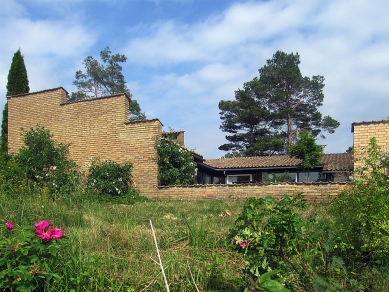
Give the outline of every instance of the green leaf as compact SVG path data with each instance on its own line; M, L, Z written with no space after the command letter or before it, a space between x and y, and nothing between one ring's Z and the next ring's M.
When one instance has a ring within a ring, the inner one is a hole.
M272 270L274 271L270 271L263 274L259 277L258 282L259 283L260 283L264 282L270 279L271 277L272 276L280 272L280 270Z
M290 291L286 288L280 283L278 281L272 280L268 279L270 280L268 280L264 282L259 285L260 287L266 289L266 291L273 292L283 292Z

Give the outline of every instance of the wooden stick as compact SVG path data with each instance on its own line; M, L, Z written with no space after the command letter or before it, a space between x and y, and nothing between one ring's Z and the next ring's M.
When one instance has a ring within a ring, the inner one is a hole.
M164 280L165 286L167 292L170 292L169 286L167 282L166 276L164 270L162 262L160 255L158 246L156 237L152 223L151 219L150 221L150 224L153 235L154 241L156 247L159 263Z

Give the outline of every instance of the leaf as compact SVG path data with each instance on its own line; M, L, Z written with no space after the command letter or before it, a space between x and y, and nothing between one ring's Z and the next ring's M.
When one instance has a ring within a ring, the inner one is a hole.
M343 260L342 259L342 258L334 256L332 258L332 266L334 267L338 266L342 267L344 264Z
M289 290L285 288L282 284L277 281L269 279L270 280L268 280L264 282L259 285L260 287L265 289L270 292L278 292L282 291L283 292L289 291Z
M280 272L280 270L272 270L274 271L270 271L263 274L259 277L258 282L259 283L265 282L266 281L270 279L272 275L274 275Z
M314 280L313 284L313 288L314 286L315 290L323 291L328 290L326 289L330 287L330 283L329 281L326 277L320 276L319 276Z

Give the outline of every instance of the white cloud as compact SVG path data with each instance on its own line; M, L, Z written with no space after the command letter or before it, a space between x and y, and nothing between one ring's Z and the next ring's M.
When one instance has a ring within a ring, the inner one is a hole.
M180 21L172 15L161 18L156 17L154 23L145 22L141 19L135 23L117 16L120 8L130 5L142 5L143 1L115 1L100 6L108 9L99 23L108 23L96 29L93 25L97 23L88 13L95 1L60 1L38 0L31 1L38 7L48 5L53 12L53 18L45 18L36 16L19 3L28 2L7 0L0 13L0 28L3 42L0 48L0 95L5 95L6 78L13 53L20 47L24 55L32 89L37 90L63 85L68 90L76 69L82 69L82 59L91 54L92 46L97 43L100 50L108 44L113 50L126 55L128 59L123 72L129 82L129 87L135 98L149 117L157 117L167 126L186 131L187 146L196 149L207 157L222 156L217 147L224 143L225 133L221 132L218 108L219 100L234 99L234 90L242 88L243 83L258 75L258 70L277 50L300 53L300 68L304 76L323 75L326 80L324 106L320 109L324 115L328 114L342 123L335 135L327 135L325 151L332 152L343 151L352 144L351 123L363 120L372 120L387 117L389 82L389 21L387 15L389 4L387 0L368 1L364 0L316 0L308 1L288 0L252 1L229 1L230 5L220 11L193 21ZM160 11L165 8L166 1L155 1ZM120 24L111 33L115 17L120 18ZM187 5L208 5L203 3L189 0ZM139 74L131 73L135 66Z
M300 67L304 76L323 75L326 79L324 106L320 109L324 115L328 114L342 123L336 135L327 135L327 140L321 142L328 144L326 151L334 152L343 151L352 144L351 122L366 119L380 119L383 110L379 103L389 103L382 96L388 93L388 69L389 64L388 45L388 24L387 14L382 12L387 1L376 2L376 6L366 1L310 1L303 4L299 1L272 1L262 2L251 1L235 4L220 14L194 24L184 24L171 21L156 24L147 35L130 39L125 50L133 53L129 61L147 66L168 66L186 63L196 64L196 71L190 71L179 74L165 74L163 84L169 84L169 89L165 91L163 86L153 84L151 88L160 88L164 99L203 109L203 119L210 121L205 134L201 134L191 126L196 134L220 139L219 121L213 116L207 116L208 108L213 106L212 114L217 114L217 104L222 99L232 99L234 95L233 91L243 86L243 82L248 81L258 74L257 71L278 49L287 52L299 52L301 61ZM182 115L182 119L192 121L198 125L200 119L187 115ZM175 105L167 104L161 107L160 113L167 111ZM208 143L222 145L223 140L216 142L206 139ZM167 116L167 120L181 122L177 119ZM215 151L207 149L207 153L219 153ZM159 76L154 76L155 80L159 80ZM232 59L235 66L230 66Z

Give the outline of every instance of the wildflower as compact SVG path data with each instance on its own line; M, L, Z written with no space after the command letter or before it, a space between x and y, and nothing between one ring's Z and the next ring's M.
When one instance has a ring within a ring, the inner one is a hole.
M231 244L236 244L236 242L235 238L232 238L231 242L233 243Z
M14 224L10 222L6 222L5 225L6 228L10 230L14 229Z
M240 241L239 245L242 249L243 248L248 246L248 240L242 240L244 241Z
M48 229L50 224L47 220L41 220L43 221L34 224L34 225L36 229L35 235L43 240L56 240L62 237L63 235L63 233L61 229L52 227L53 228Z

